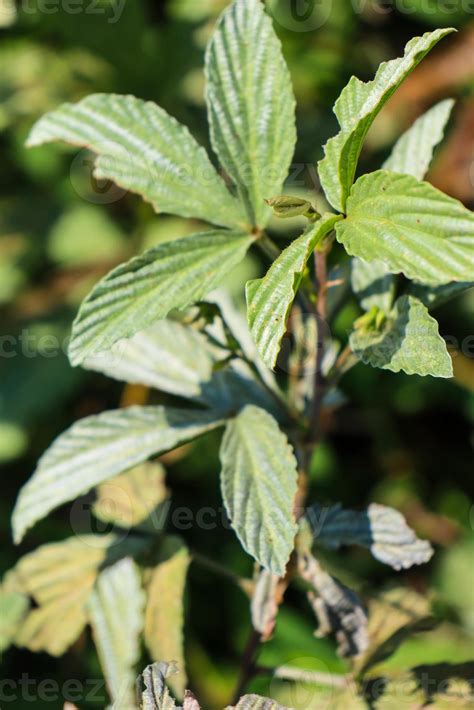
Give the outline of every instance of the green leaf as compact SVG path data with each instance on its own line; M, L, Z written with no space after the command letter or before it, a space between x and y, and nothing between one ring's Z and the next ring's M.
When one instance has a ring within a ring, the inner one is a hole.
M31 147L57 140L89 148L98 155L94 175L100 179L109 179L124 188L140 194L153 205L155 210L199 219L230 228L245 228L245 220L238 202L230 193L212 165L204 148L198 145L187 129L152 102L146 102L134 97L111 94L93 94L76 104L67 103L42 117L33 127L26 145Z
M101 572L87 604L88 616L92 627L93 637L114 709L128 710L134 706L136 672L134 668L140 657L140 636L143 626L144 596L137 567L131 558L125 558Z
M351 283L352 289L358 298L361 306L364 310L370 311L374 306L386 313L391 311L395 294L395 277L388 271L386 266L383 262L375 260L371 262L366 262L361 259L353 258L351 262Z
M337 223L336 228L337 237L349 254L370 262L381 259L392 273L402 272L410 279L421 281L426 284L437 285L455 281L471 281L474 259L474 213L465 208L459 201L445 195L428 183L419 181L414 177L381 170L363 176L355 183L347 204L347 218Z
M206 54L206 97L213 149L227 172L235 183L242 198L245 202L253 224L262 228L267 223L271 212L263 200L280 194L290 166L296 141L295 116L295 104L289 72L283 57L280 43L273 29L271 19L265 14L263 4L258 0L235 0L220 18Z
M4 589L0 589L0 653L2 653L11 645L19 628L27 613L29 605L28 597L24 594L14 591L8 591Z
M365 364L395 372L403 371L408 374L429 375L436 377L448 378L453 376L452 362L443 339L439 334L437 321L429 314L427 308L413 296L402 296L396 302L388 318L380 330L373 327L356 329L350 336L349 342L352 350Z
M297 463L287 439L272 416L260 408L250 405L243 409L237 417L228 423L222 442L220 454L222 464L221 483L224 501L232 525L244 548L265 568L280 576L284 574L286 565L293 547L296 530L293 507L297 488Z
M168 318L157 322L146 330L137 333L130 338L117 341L109 350L86 358L82 365L84 368L101 372L115 379L134 384L143 384L171 394L189 398L200 398L203 383L211 379L215 358L215 354L204 336L193 328Z
M366 612L358 596L338 580L327 573L312 554L298 552L298 567L301 577L312 586L312 591L307 594L319 625L315 636L320 637L334 635L338 644L338 653L344 657L358 656L367 649L369 642L367 627L368 623Z
M141 676L137 682L137 692L139 696L139 707L143 710L178 710L177 706L173 700L166 685L166 680L178 673L177 665L173 662L162 662L152 664L146 667ZM142 685L146 686L142 691Z
M414 565L426 563L433 556L433 550L429 542L419 539L406 522L402 514L392 508L373 503L368 506L366 511L357 511L342 508L341 504L325 508L315 505L309 509L307 515L313 531L315 543L335 550L344 545L359 545L369 548L375 558L397 570L406 569Z
M228 272L241 261L254 238L243 234L221 231L212 231L194 235L171 242L160 244L114 269L96 285L82 304L73 326L69 354L72 365L81 364L87 357L108 350L114 343L149 327L157 320L165 318L172 309L185 307L202 298L220 283Z
M61 656L80 635L87 622L86 605L100 569L127 554L135 554L144 549L144 540L130 537L120 543L114 535L85 535L70 538L62 542L44 545L21 559L12 572L11 582L18 591L31 597L37 605L31 609L15 637L15 644L35 652L45 651L54 656Z
M160 533L166 520L166 510L169 499L169 493L165 483L165 472L163 466L156 462L146 462L100 485L97 489L97 499L93 507L93 515L103 522L112 523L126 529L135 527L145 532L150 532L156 535Z
M17 543L23 538L25 531L55 508L86 493L93 487L154 455L159 455L218 426L222 423L213 412L168 408L162 406L134 407L106 412L80 420L58 438L42 457L34 474L21 490L13 515L14 538Z
M448 121L455 102L451 99L447 99L437 104L416 120L412 127L405 132L396 143L391 155L382 166L385 170L411 175L421 180L425 177L433 156L434 149L443 138L445 127Z
M440 39L455 30L450 28L435 31L413 39L406 45L404 56L381 64L373 80L366 84L353 76L335 104L334 111L341 128L340 132L325 144L325 157L318 163L318 171L322 186L329 201L335 209L345 212L347 198L354 180L358 161L366 135L369 129L382 107L403 81Z
M326 214L314 225L310 226L306 232L287 247L273 263L264 278L249 281L246 286L246 293L249 325L260 355L265 364L271 369L275 366L282 339L286 331L286 323L308 259L318 242L333 229L340 216Z
M159 558L156 565L146 571L145 580L147 595L145 618L145 642L153 660L172 658L176 661L181 669L185 668L183 644L184 606L184 592L188 567L190 562L188 551L179 538L170 536L165 539L159 551ZM185 674L170 676L169 684L176 696L182 698L185 692L186 680Z

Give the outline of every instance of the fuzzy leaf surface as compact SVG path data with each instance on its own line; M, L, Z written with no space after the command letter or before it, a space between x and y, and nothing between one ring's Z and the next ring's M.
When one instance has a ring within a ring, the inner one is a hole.
M373 80L365 83L353 76L343 90L334 107L334 111L340 126L340 132L325 144L325 155L318 165L319 176L327 198L333 207L341 212L345 212L347 199L353 183L358 161L367 132L383 106L404 80L441 38L455 30L451 28L436 30L414 38L406 45L404 56L381 64Z
M113 705L118 710L127 710L133 706L134 699L135 667L140 657L140 636L143 626L144 595L138 570L132 558L124 558L100 573L87 604L88 616L92 629L94 641Z
M355 183L347 203L347 218L336 224L337 238L349 254L371 262L376 259L384 262L392 273L403 272L408 278L432 285L446 284L452 281L472 281L474 264L474 214L458 201L444 194L428 183L419 181L412 176L392 173L383 169L363 176Z
M247 282L246 288L247 308L249 325L260 355L265 364L272 370L275 366L282 339L286 331L286 323L308 259L318 242L331 231L338 220L338 216L327 214L313 226L309 227L304 234L289 245L272 264L265 277Z
M438 323L429 313L426 307L417 299L411 296L401 296L396 302L393 309L381 330L375 328L354 330L349 339L351 348L361 361L372 366L396 372L403 371L408 374L429 375L436 377L448 378L453 376L452 363L444 340L439 334Z
M222 467L221 484L224 502L233 527L243 546L263 567L277 575L283 576L293 546L296 529L293 508L297 485L297 463L286 437L273 417L261 408L249 405L227 424L220 451Z
M295 117L295 102L289 72L283 57L280 43L274 31L270 17L265 13L263 5L259 0L235 0L221 16L206 53L206 97L213 148L223 166L236 185L239 193L245 203L253 224L262 228L268 222L270 210L263 201L280 193L292 159L296 140Z
M453 99L447 99L438 103L417 119L414 123L398 140L390 156L383 165L383 169L398 173L409 174L421 180L425 177L432 159L435 147L440 143L443 137L445 127L449 119L454 103Z
M211 412L154 406L146 407L134 406L87 417L77 422L57 439L41 458L33 475L21 490L13 515L13 526L15 541L20 542L27 529L55 508L88 492L91 488L147 459L153 455L159 455L216 427L222 423L217 416Z
M156 211L196 218L230 228L245 227L245 219L238 201L230 193L212 165L206 152L195 140L186 128L155 104L130 96L110 94L93 94L75 104L66 103L42 117L33 127L28 140L30 147L58 140L90 149L98 155L94 175L99 179L109 179L126 189L139 194L152 204Z
M114 269L97 284L83 302L73 325L69 354L72 365L79 365L88 357L108 350L117 342L151 326L158 320L165 318L172 309L183 308L202 298L219 284L223 279L242 259L253 241L253 237L240 233L218 230L196 234L156 246Z

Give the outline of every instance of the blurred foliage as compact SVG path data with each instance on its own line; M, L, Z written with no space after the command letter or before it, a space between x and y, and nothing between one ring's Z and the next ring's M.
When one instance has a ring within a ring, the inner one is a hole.
M193 226L180 219L157 215L138 198L92 180L87 154L52 145L28 153L23 144L30 125L47 110L95 91L116 91L154 100L189 125L196 138L206 145L202 66L203 47L225 0L145 0L82 2L70 13L66 2L44 4L40 0L18 3L0 0L0 403L0 459L4 484L1 505L1 572L12 566L19 553L12 547L9 520L16 494L52 438L79 417L120 404L121 386L98 375L71 369L63 350L78 301L104 272L127 256L162 241L184 235ZM459 664L471 660L474 629L474 523L472 461L468 440L472 437L474 364L473 297L469 292L437 310L442 332L452 342L455 371L453 382L398 375L358 365L340 383L347 405L324 413L326 436L311 464L311 498L360 508L372 501L396 506L420 535L431 540L438 549L430 564L402 574L404 584L421 593L431 590L439 628L402 641L382 669L384 673L447 661ZM386 107L371 132L362 168L371 169L387 156L391 141L420 113L441 97L453 96L459 100L444 148L439 149L431 175L434 183L473 206L474 124L473 17L461 2L448 14L444 2L414 0L392 3L335 1L318 4L321 15L294 23L285 0L269 0L297 95L299 140L289 191L301 190L319 204L314 166L326 138L336 130L331 105L352 72L366 80L384 57L398 55L408 38L436 26L454 25L461 31L430 57ZM223 707L231 696L250 623L247 597L230 583L212 577L212 571L192 565L187 619L189 680L205 707ZM310 611L301 594L290 589L273 638L264 648L260 661L267 665L289 664L315 670L344 671L344 665L327 639L314 639ZM191 500L193 508L221 505L217 476L216 435L212 434L165 461L175 509ZM57 659L14 648L2 657L4 678L52 679L62 688L71 677L81 682L100 677L98 661L88 635L82 634L65 656ZM251 574L250 562L224 525L217 532L197 529L185 534L191 546L243 574ZM344 574L372 593L393 582L395 574L361 551L344 552ZM71 535L70 514L62 509L37 527L21 551ZM334 333L344 341L358 308L354 300L337 312ZM285 684L260 678L251 690L290 703ZM9 607L21 618L24 597L0 590L0 614ZM106 706L103 689L79 703L81 709ZM273 234L280 242L298 233L297 219ZM246 279L260 274L260 263L251 256L244 263ZM20 691L13 705L20 709L32 706ZM11 630L1 624L0 647ZM36 699L35 708L51 707L51 701ZM335 249L332 256L335 266L342 254ZM127 403L138 394L127 389Z

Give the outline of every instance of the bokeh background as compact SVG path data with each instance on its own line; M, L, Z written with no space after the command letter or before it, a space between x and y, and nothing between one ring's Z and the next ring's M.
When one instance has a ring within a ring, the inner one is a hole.
M33 529L19 550L11 544L10 517L17 493L54 437L80 417L125 403L141 402L147 393L69 366L64 352L71 322L80 301L95 281L115 264L156 243L196 231L197 223L154 213L141 199L91 178L91 156L56 144L28 151L23 144L33 122L47 110L97 91L129 93L155 101L185 124L205 147L209 147L203 92L203 53L217 16L227 0L86 0L73 3L65 0L0 0L0 453L2 488L0 574L13 565L19 556L41 544L74 534L69 508L59 510ZM342 579L371 594L395 580L433 597L439 628L405 642L390 661L394 668L439 661L462 662L474 657L474 518L471 450L474 376L473 300L471 291L437 310L440 329L451 345L456 377L448 381L379 371L359 364L340 383L347 403L324 413L325 438L318 448L311 467L311 499L360 507L373 500L398 507L418 533L434 542L436 554L430 564L398 574L355 550L326 559ZM296 3L267 1L291 71L298 104L298 145L288 191L307 190L319 201L315 167L325 140L337 130L331 107L352 73L369 80L382 60L399 55L409 38L437 26L453 25L460 31L442 42L405 83L379 116L366 144L361 170L378 168L396 137L421 113L438 100L450 96L458 100L443 146L439 149L428 179L472 208L474 204L474 3L407 0L403 3L341 0ZM229 701L249 627L248 601L237 587L194 565L189 576L186 617L187 657L191 684L206 708L222 707ZM261 661L271 665L292 662L308 667L344 670L331 642L313 638L314 623L303 596L290 590L273 640L265 646ZM216 434L165 458L174 506L220 506ZM86 633L61 659L12 648L2 659L2 678L52 679L60 686L70 678L82 681L102 677L92 642ZM211 532L194 528L182 533L191 547L246 575L253 567L232 533L223 527ZM229 285L237 300L242 299L242 282L261 273L264 264L253 254L238 268ZM350 298L330 327L343 340L359 309ZM2 707L29 708L33 703L20 693L13 702L0 701ZM79 703L81 708L105 707L104 693ZM62 702L36 700L33 707L62 708ZM275 239L292 236L279 230Z

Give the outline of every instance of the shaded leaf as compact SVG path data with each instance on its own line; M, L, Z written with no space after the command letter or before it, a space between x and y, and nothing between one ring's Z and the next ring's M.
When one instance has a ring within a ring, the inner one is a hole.
M442 305L462 293L474 287L474 281L468 282L454 282L440 286L435 286L431 287L419 283L413 282L409 284L407 293L418 299L429 308L435 308Z
M353 258L351 261L351 286L359 301L362 308L369 312L374 306L386 313L390 312L392 308L395 295L395 277L388 271L386 266L383 262L375 260L370 262L366 262L361 259Z
M286 331L286 323L308 259L318 242L333 229L340 216L326 214L313 226L309 227L305 233L287 247L273 263L264 278L250 281L246 284L246 293L249 325L260 355L265 364L271 369L275 366L282 339Z
M27 143L30 147L57 140L89 148L98 154L94 175L100 179L110 179L122 187L142 195L156 210L199 219L231 228L244 226L245 220L238 202L230 193L212 165L204 149L198 145L187 129L152 102L146 102L134 97L111 94L93 94L75 104L67 103L42 117L33 127Z
M383 165L383 169L399 173L412 175L420 180L425 177L432 159L434 149L443 138L445 127L449 119L454 103L453 99L447 99L438 103L416 120L414 124L398 140L390 156Z
M347 218L336 225L337 237L350 255L359 257L367 261L382 260L392 273L403 272L408 278L432 285L437 285L454 281L467 281L472 279L472 268L474 256L474 214L457 201L441 192L428 183L419 181L410 175L402 175L380 170L361 177L356 182L347 203Z
M211 231L160 244L114 269L97 284L83 302L74 323L69 350L69 357L73 365L81 364L87 357L107 350L122 338L128 338L152 325L155 321L165 318L172 309L185 307L202 298L219 284L227 273L242 260L254 238L240 233L219 231Z
M282 576L293 546L296 529L293 508L297 485L297 463L286 437L271 414L250 404L227 424L221 446L220 454L222 465L221 484L224 501L232 525L244 548L264 567L275 574Z
M94 641L114 708L127 710L133 706L134 700L135 666L140 657L140 636L143 625L144 594L141 588L139 572L132 559L125 558L100 573L87 604L88 615L92 628Z
M298 555L298 567L301 577L310 584L314 591L308 593L308 597L319 624L316 635L320 637L334 634L338 644L338 652L342 657L358 656L367 649L369 641L367 629L367 616L364 607L356 594L336 579L324 571L316 559L309 553L305 553L300 551Z
M132 407L91 416L77 422L57 439L41 458L33 475L21 490L14 511L12 521L15 541L19 542L28 528L55 508L87 492L93 487L154 455L158 455L217 427L222 423L217 415L212 412L169 408L161 406Z
M409 74L440 39L455 30L449 28L434 31L412 39L406 46L404 56L381 64L373 80L365 83L353 76L336 102L334 110L341 128L340 132L328 141L324 147L325 156L318 164L319 177L326 196L333 207L341 212L345 212L347 198L353 183L358 161L367 132L382 107Z
M213 148L223 166L236 185L239 193L246 204L252 223L263 228L268 221L271 212L263 201L280 193L288 172L296 143L295 104L289 72L283 57L280 43L273 29L271 19L265 14L263 4L257 0L235 0L221 16L206 53L206 98Z
M15 637L15 644L35 652L45 651L54 656L61 656L80 635L87 622L86 606L100 569L127 554L135 554L144 549L144 540L129 537L121 543L114 535L99 536L87 535L79 537L70 538L60 543L47 544L20 559L13 571L13 583L21 593L31 596L37 606L30 611Z
M211 377L215 358L206 338L196 330L179 322L167 319L155 323L148 329L137 333L131 338L118 341L108 351L86 358L82 365L84 368L101 372L115 379L135 384L141 384L180 396L197 398L201 393L201 383L208 381Z
M342 508L341 503L326 509L314 504L308 511L307 516L312 527L315 543L335 550L344 545L359 545L369 548L374 557L397 570L406 569L414 565L427 562L433 556L433 550L428 541L418 539L415 533L408 526L403 515L394 509L383 505L371 503L365 511L358 511Z
M97 489L97 499L93 507L94 516L104 522L114 524L124 528L135 528L156 534L162 531L166 518L167 507L165 503L170 496L165 484L165 470L159 463L146 462L100 485Z
M154 567L146 570L145 581L147 596L145 619L145 642L152 658L156 660L164 658L172 658L177 662L180 669L185 669L183 644L184 606L184 592L188 567L190 559L187 549L179 538L170 536L164 540L159 552L159 559ZM183 672L178 675L172 675L168 681L171 688L178 697L183 698L185 691L186 677Z
M0 588L0 653L3 653L11 644L19 627L28 611L29 604L28 597L24 594L14 591L10 591Z
M438 323L428 312L427 308L419 301L411 296L402 296L396 302L393 309L380 329L371 326L354 330L350 336L349 342L352 350L364 363L394 372L404 371L408 374L429 375L436 377L448 378L453 376L452 363L444 340L439 334Z

